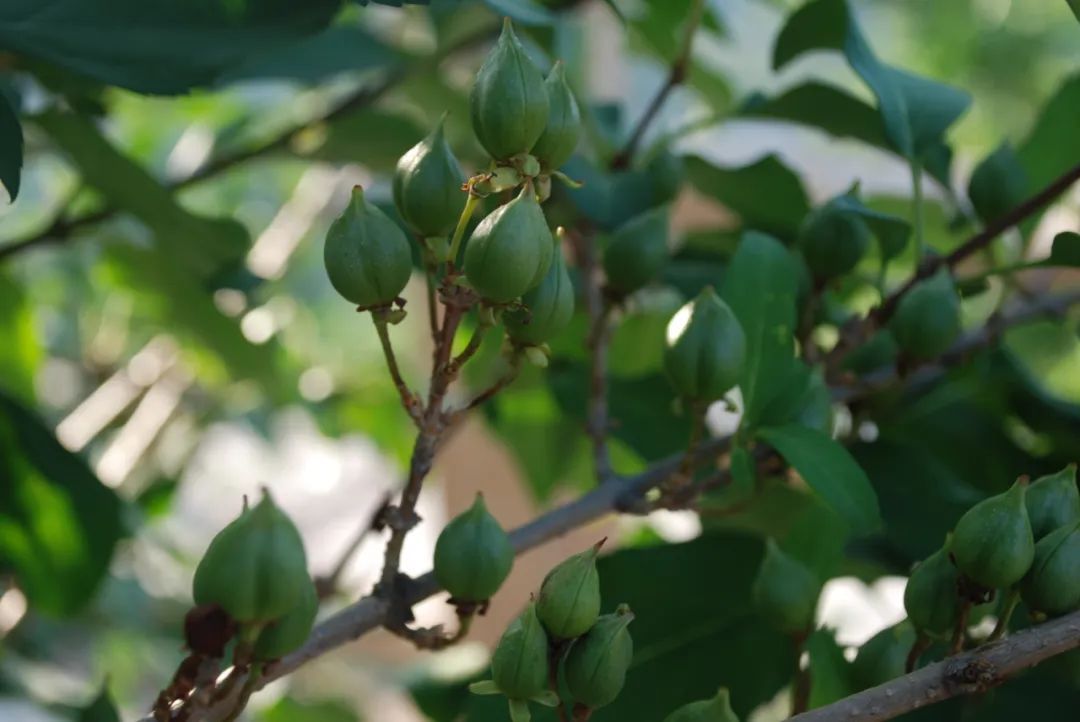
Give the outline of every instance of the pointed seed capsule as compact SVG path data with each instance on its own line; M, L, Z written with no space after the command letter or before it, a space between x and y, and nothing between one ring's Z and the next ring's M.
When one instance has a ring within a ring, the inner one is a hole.
M506 333L516 345L538 345L554 337L568 325L574 313L574 290L560 249L556 243L553 254L554 258L542 282L523 295L522 302L525 308L505 315Z
M330 227L325 241L324 262L331 283L337 292L349 301L364 309L388 304L395 300L405 288L412 271L412 259L409 241L398 225L375 206L366 201L362 188L357 186L345 211Z
M1039 540L1054 530L1080 520L1080 493L1076 481L1076 464L1071 464L1061 471L1042 477L1031 483L1027 490L1025 501L1034 538Z
M904 594L904 605L910 621L919 632L938 639L946 639L952 634L960 613L960 603L958 587L959 573L949 558L951 535L946 540L944 547L936 551L916 566L909 577Z
M800 230L798 243L808 266L818 279L829 279L851 272L865 255L870 245L871 233L866 223L858 215L842 211L828 203L810 212Z
M928 359L939 355L948 349L960 333L960 299L951 276L947 270L943 269L935 275L917 285L901 299L895 314L890 322L889 327L899 347L910 355L920 359Z
M425 238L447 236L454 228L464 206L466 198L461 186L465 183L465 174L444 136L445 114L431 133L405 153L398 162L393 181L393 198L399 214L412 231Z
M1035 545L1035 554L1033 563L1021 586L1021 596L1029 608L1055 617L1080 608L1080 524L1075 524L1060 528L1047 535Z
M1034 555L1034 540L1025 504L1026 487L1022 481L1016 481L1008 491L981 501L966 512L957 523L952 540L951 549L957 568L969 579L988 589L1007 588L1020 581L1031 567Z
M569 557L550 571L542 583L537 603L537 614L550 635L557 639L571 639L586 633L596 622L600 611L601 601L596 561L601 542L585 551Z
M761 615L779 630L788 633L798 633L807 631L812 627L818 599L822 585L814 572L801 562L782 551L771 537L766 543L765 555L751 589L752 597Z
M310 634L318 611L319 602L314 583L301 584L300 599L291 610L270 624L259 634L253 650L254 658L261 661L265 661L280 658L300 647L307 639Z
M675 710L665 718L663 722L740 722L731 707L729 693L726 688L721 688L713 698L691 702Z
M544 131L531 150L531 154L539 160L543 169L548 170L558 169L570 158L577 146L582 127L579 108L573 93L566 80L562 61L557 61L544 82L549 102L548 120Z
M627 628L634 616L627 605L620 605L615 613L601 616L587 632L573 643L566 658L564 670L567 687L574 701L593 709L609 704L617 697L625 682L625 676L633 657L633 643Z
M449 522L439 535L434 552L434 571L436 578L455 600L467 602L482 602L494 595L509 574L514 561L514 550L509 537L485 506L482 495L478 493L472 506Z
M619 227L613 234L603 254L603 266L609 286L622 294L628 294L641 288L658 276L669 260L668 239L669 212L667 207L660 207L636 216Z
M668 346L664 355L664 368L673 386L680 397L702 402L710 402L719 399L737 383L745 360L746 350L746 338L741 325L731 309L710 287L706 287L696 298L677 312L668 328ZM681 329L674 328L677 323L686 320Z
M303 542L294 524L274 503L269 494L264 492L263 498L253 509L245 511L214 537L196 569L193 582L193 596L197 604L217 604L240 623L265 623L285 615L299 602L305 584L310 584Z
M513 700L527 700L540 694L548 687L548 638L536 614L536 604L530 603L519 617L512 622L501 637L492 658L492 674L494 683L505 696Z
M480 69L470 95L470 106L473 129L482 146L497 160L506 160L516 155L529 152L541 136L548 122L549 102L543 76L540 71L528 56L507 18L504 23L501 35Z
M464 268L466 277L483 299L495 303L508 303L520 297L544 278L554 254L552 235L532 189L527 184L515 199L501 206L484 218L475 229L465 249Z

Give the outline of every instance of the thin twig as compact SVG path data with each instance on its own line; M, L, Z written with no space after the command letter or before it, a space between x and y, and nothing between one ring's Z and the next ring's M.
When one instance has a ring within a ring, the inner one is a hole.
M510 361L510 368L490 386L479 394L466 404L461 411L470 411L485 403L512 383L517 377L520 371L521 361L521 357L520 353L515 351L513 356Z
M390 493L386 493L375 510L359 529L341 555L330 573L315 580L320 599L328 597L337 591L341 578L345 570L365 539L371 534L384 528L384 516L390 504L392 497Z
M400 396L403 407L412 420L419 426L424 413L423 404L418 395L412 391L402 376L389 335L386 309L372 309L371 314L392 380Z
M613 170L628 168L630 163L648 128L657 116L673 90L684 82L687 76L695 36L703 18L705 7L705 0L692 0L679 52L673 60L666 80L646 108L622 150L614 156L610 165Z

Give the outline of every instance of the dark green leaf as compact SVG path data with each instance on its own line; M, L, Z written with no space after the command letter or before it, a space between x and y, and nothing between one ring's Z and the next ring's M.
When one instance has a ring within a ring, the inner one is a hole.
M109 489L104 487L82 460L62 447L51 432L27 408L0 392L0 567L14 574L34 610L53 615L71 615L86 606L107 571L116 542L123 534L119 498Z
M876 147L889 148L881 117L876 109L841 89L831 85L815 81L808 81L771 98L759 94L751 97L740 111L739 115L792 122L817 128L834 137L855 139Z
M1064 231L1057 234L1053 240L1051 252L1048 262L1049 265L1059 266L1080 267L1080 234L1072 231Z
M121 722L119 714L108 692L107 688L103 688L98 697L87 707L79 711L77 718L77 722Z
M224 71L260 54L272 52L325 27L340 8L340 0L311 0L303 3L290 0L249 0L243 3L213 2L192 3L188 0L92 0L12 0L0 8L0 47L41 59L83 76L143 93L173 94L211 83Z
M839 700L857 691L850 679L850 665L844 657L844 651L838 644L832 632L826 629L820 629L813 632L806 642L805 648L809 656L809 663L811 687L809 708L814 709Z
M772 696L790 677L791 656L789 643L753 613L749 590L764 548L758 539L735 533L714 533L689 543L625 550L600 559L601 595L609 608L620 602L628 603L636 616L631 628L636 654L623 691L614 703L593 715L597 722L624 720L660 720L683 703L712 696L719 685L731 688L733 709L742 716Z
M793 240L797 234L800 223L809 210L809 202L799 177L774 155L768 155L748 165L736 168L719 167L700 157L692 156L687 158L686 164L689 180L697 189L739 215L745 227L771 233L785 240Z
M337 163L346 162L358 162L375 172L388 172L394 169L400 156L427 134L409 117L377 109L365 109L345 116L330 123L324 140L316 148L306 151L307 155Z
M255 56L226 70L216 81L220 85L238 81L267 78L293 80L311 84L318 83L345 72L365 71L387 67L399 58L397 51L385 45L364 28L354 25L335 25L296 42Z
M973 172L969 182L968 195L979 218L985 223L998 219L1025 199L1028 194L1028 188L1025 170L1013 148L1007 143L1003 143L992 153L982 160Z
M501 16L507 16L525 25L540 26L553 24L557 17L548 9L535 0L482 0L492 11Z
M102 193L110 203L134 215L154 232L158 244L169 251L173 261L180 261L188 269L205 277L239 258L247 248L247 233L241 225L232 220L203 218L191 213L178 204L173 194L164 187L141 166L117 150L86 118L71 112L50 111L34 117L35 122L47 132L82 172L84 181Z
M842 52L850 65L876 96L886 135L892 146L905 157L922 160L927 153L938 154L943 133L968 107L971 98L965 93L929 79L919 77L884 64L876 57L858 25L847 0L811 0L792 14L778 36L774 50L773 67L779 69L802 54L814 50L832 50Z
M1034 127L1018 150L1020 160L1026 171L1032 188L1042 188L1075 163L1080 154L1080 133L1076 132L1080 124L1080 73L1076 73L1067 79L1043 107Z
M763 429L758 432L759 437L775 448L797 471L822 500L846 521L857 535L875 531L881 523L877 496L866 474L843 446L824 433L794 423L783 426Z
M794 262L788 250L775 239L760 233L750 231L745 233L727 272L721 294L739 319L747 338L747 355L740 384L745 410L744 422L748 427L755 424L794 361L794 334L796 309L797 278Z
M23 137L21 125L16 111L11 102L5 93L0 92L0 183L6 188L9 198L13 201L18 196L23 158Z

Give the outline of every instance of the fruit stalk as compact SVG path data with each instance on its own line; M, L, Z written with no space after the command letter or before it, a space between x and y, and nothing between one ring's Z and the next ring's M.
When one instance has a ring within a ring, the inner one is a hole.
M417 395L410 388L401 373L389 335L387 313L387 309L372 309L372 318L387 364L390 375L401 399L403 407L414 423L420 424L424 411L422 403Z
M457 223L451 239L447 263L449 269L453 269L459 254L464 235L470 221L481 199L473 192L473 181L471 180L466 184L467 200Z
M1009 591L1006 597L1003 609L995 627L987 642L993 642L1003 637L1007 630L1011 617L1019 603L1020 599L1020 594L1019 587L1013 587Z

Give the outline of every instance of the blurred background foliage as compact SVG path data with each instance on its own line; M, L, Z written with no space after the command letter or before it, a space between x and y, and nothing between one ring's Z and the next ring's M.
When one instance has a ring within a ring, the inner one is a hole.
M212 534L257 484L270 483L305 530L315 570L322 572L406 462L412 438L371 329L325 283L320 239L355 183L389 211L389 171L447 110L450 143L469 168L483 160L468 123L466 90L504 14L512 16L539 63L563 57L587 112L587 143L564 170L587 185L552 199L551 218L565 224L583 216L605 231L644 207L675 198L679 249L662 283L636 296L613 339L610 366L615 468L628 474L685 446L687 421L673 412L658 353L667 320L684 299L723 276L741 228L765 229L789 243L808 208L858 182L870 207L909 217L908 167L890 151L871 95L837 53L814 53L773 71L775 35L797 2L711 2L687 80L653 125L637 163L620 174L604 170L668 71L690 0L432 0L427 8L391 2L157 0L15 0L0 8L0 180L14 201L0 209L0 718L62 720L93 698L104 680L127 717L143 711L177 664L191 568ZM800 540L830 575L888 583L937 546L965 507L1022 474L1038 475L1080 458L1080 336L1076 316L1028 325L933 385L886 392L840 412L843 433L881 498L885 532L845 543L813 496L771 483L750 503L686 518L620 526L618 550L603 560L604 596L634 607L637 653L628 690L595 720L657 720L679 703L731 686L736 712L767 721L783 713L773 700L791 679L788 644L755 617L747 593L766 535ZM884 61L970 93L971 106L945 136L952 158L933 167L926 207L927 240L939 251L955 247L980 221L1039 188L1080 157L1080 29L1065 2L1001 0L853 1L863 32ZM251 715L264 722L502 718L497 702L467 696L462 683L484 662L483 647L433 657L370 649L365 659L329 657L312 674L274 686ZM532 510L591 485L587 443L582 431L587 368L582 317L555 342L551 369L530 371L485 411L486 429L509 448L521 473L485 485L524 484ZM1043 719L1065 719L1080 701L1080 677L1058 664L982 698L934 707L917 718L1005 720L1036 694ZM854 690L843 651L895 619L895 607L860 627L822 631L811 647L818 704ZM1076 227L1080 204L1075 193L995 247L993 263L1044 257L1055 232ZM1004 143L1017 150L1002 157L1014 190L966 191L973 169ZM1077 270L1054 268L1022 276L1025 293L1077 286ZM408 372L421 373L429 351L419 331L395 333ZM963 304L969 326L983 321L1005 292L996 281ZM835 292L839 317L874 302L865 282ZM366 591L379 561L375 543L350 577L353 591ZM488 344L469 378L480 386L498 361L498 345ZM899 281L914 267L911 249L890 266L889 280ZM410 294L417 330L422 300ZM430 542L413 567L430 564Z

